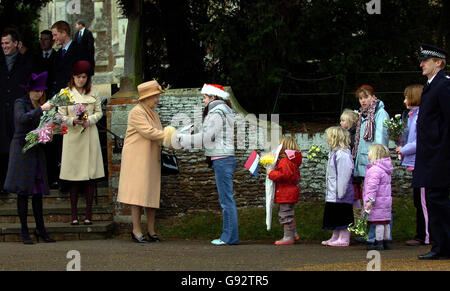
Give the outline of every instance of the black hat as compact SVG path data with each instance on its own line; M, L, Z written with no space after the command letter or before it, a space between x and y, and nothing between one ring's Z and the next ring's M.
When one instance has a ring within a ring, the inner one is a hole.
M420 49L419 57L419 61L421 61L430 58L435 58L446 59L448 52L445 50L432 45L425 44L421 44Z

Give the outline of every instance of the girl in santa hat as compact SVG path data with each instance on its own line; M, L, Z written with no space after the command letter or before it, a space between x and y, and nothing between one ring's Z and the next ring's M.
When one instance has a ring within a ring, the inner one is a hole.
M203 113L202 128L201 132L194 134L177 134L176 137L175 147L191 148L193 143L195 145L203 144L208 165L214 169L216 182L223 218L223 226L222 235L218 238L211 241L212 245L233 245L238 244L239 240L237 210L233 190L233 179L236 166L234 147L234 116L228 92L220 85L212 84L204 84L201 92L205 106Z

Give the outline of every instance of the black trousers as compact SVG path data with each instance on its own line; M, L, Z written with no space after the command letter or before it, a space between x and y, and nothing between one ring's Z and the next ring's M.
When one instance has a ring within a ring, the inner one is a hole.
M443 256L450 256L450 197L449 199L450 192L450 188L426 188L425 191L426 200L429 218L429 225L432 247L431 251Z

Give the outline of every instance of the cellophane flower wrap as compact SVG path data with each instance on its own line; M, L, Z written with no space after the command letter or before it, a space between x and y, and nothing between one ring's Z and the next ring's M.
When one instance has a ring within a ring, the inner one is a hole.
M314 144L313 143L307 153L307 160L308 158L311 162L318 163L322 162L323 160L327 160L328 158L328 153L322 146Z
M355 233L357 236L364 237L365 240L368 240L368 229L367 220L369 216L370 212L370 210L364 210L362 216L357 220L356 224L351 223L347 229L351 232ZM374 199L369 199L369 203L373 203Z
M387 129L388 134L390 139L394 141L396 145L400 145L402 141L401 139L404 129L404 124L401 117L401 114L396 114L394 117L389 120L387 119L384 120L383 124Z
M269 179L269 175L266 175L265 187L266 189L266 227L268 231L271 229L272 215L272 211L274 203L275 192L276 184L275 182ZM274 169L280 152L282 148L282 143L277 148L272 151L268 153L263 153L260 159L260 163L265 167L270 169Z
M54 95L49 101L51 103L55 106L50 110L44 112L40 119L39 126L35 130L31 131L26 135L25 139L26 143L22 150L23 153L25 153L30 149L39 143L44 144L51 141L54 134L67 134L67 128L66 123L63 119L63 117L57 110L57 106L62 106L73 105L74 103L67 89L62 89L59 93Z
M79 120L85 120L88 118L86 110L86 106L80 103L73 105L73 111L75 115L76 115ZM80 134L82 134L86 129L87 128L83 128L83 129Z

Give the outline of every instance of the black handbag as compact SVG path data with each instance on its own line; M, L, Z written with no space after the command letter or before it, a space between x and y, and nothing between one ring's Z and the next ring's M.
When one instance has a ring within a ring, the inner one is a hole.
M163 176L179 174L178 160L177 159L174 153L167 153L161 152L161 175Z

